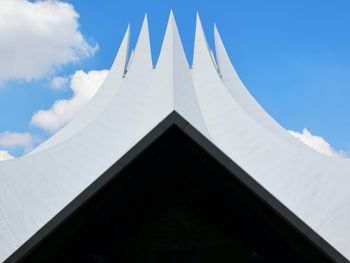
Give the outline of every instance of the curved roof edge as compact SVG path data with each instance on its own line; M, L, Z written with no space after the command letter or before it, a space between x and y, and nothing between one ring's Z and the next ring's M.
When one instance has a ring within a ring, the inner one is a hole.
M227 156L178 113L174 111L170 114L147 134L120 159L106 171L94 182L73 200L53 218L9 257L4 262L6 263L17 262L24 258L34 248L61 225L81 207L91 199L95 194L106 186L110 182L124 169L129 165L157 140L173 127L177 128L192 140L196 144L206 152L228 171L241 183L246 187L273 211L295 229L302 236L324 255L328 259L335 262L349 262L346 258L336 250L325 240L315 232L286 207L281 203L257 182L240 167Z
M230 77L235 84L230 88L225 80L229 74L235 74L223 49L219 47L217 66L207 44L205 34L197 14L197 21L193 65L192 70L188 66L172 12L157 67L153 70L147 22L146 16L136 48L128 66L129 27L126 33L114 64L107 78L93 100L84 107L76 117L54 136L27 156L0 163L0 261L8 257L45 225L127 153L155 127L175 111L194 127L233 162L239 166L274 197L347 258L350 258L350 209L350 160L325 156L312 151L285 137L282 130L274 125L264 111L259 113L260 107L239 82L236 75ZM225 76L220 77L218 66Z

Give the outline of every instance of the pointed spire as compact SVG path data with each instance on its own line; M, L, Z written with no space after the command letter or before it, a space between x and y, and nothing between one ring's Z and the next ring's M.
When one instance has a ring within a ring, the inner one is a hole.
M156 69L157 75L165 81L167 81L162 88L167 87L169 90L169 96L172 98L174 93L175 83L178 79L181 79L189 85L192 85L191 80L188 63L186 58L177 27L173 12L171 10L169 17L166 30L157 64ZM179 76L183 76L179 78Z
M214 38L216 53L217 62L222 79L224 85L230 94L245 112L253 119L267 130L281 138L292 143L292 144L296 144L304 148L306 147L299 141L292 137L275 121L269 115L259 104L250 93L244 85L240 79L233 65L232 64L219 33L218 29L216 25L214 25Z
M215 45L216 57L217 64L221 72L221 70L223 60L229 60L229 58L226 50L220 35L216 24L214 24L214 41ZM231 64L230 60L229 63ZM231 67L233 68L232 64Z
M132 63L129 63L128 70L128 75L136 68L142 69L147 68L151 68L153 67L152 62L151 50L149 34L147 14L145 14L145 15L139 36L136 45L135 49L132 55Z
M165 60L167 56L172 56L172 60L174 59L174 56L178 59L185 63L186 67L188 67L187 59L186 59L184 51L182 44L177 27L174 15L172 10L171 9L169 16L168 22L164 38L160 54L158 61L157 66ZM172 61L168 62L172 63Z
M225 47L220 35L216 24L214 24L214 40L216 55L216 61L220 74L222 74L224 78L235 78L240 81L235 69L232 64ZM239 85L243 85L242 83Z
M155 94L156 99L155 100L158 106L162 111L153 112L147 116L150 116L147 122L152 123L152 119L156 120L162 112L167 112L169 113L175 110L188 120L198 129L204 134L208 134L205 125L195 93L192 80L191 74L179 34L173 12L171 10L170 14L160 54L157 64L152 87L152 94Z
M104 90L105 82L107 83L110 81L118 81L117 79L123 77L127 68L128 61L128 57L130 41L130 25L129 23L125 33L114 61L111 67L110 71L101 87L98 92L99 93L100 93Z
M194 47L193 62L193 66L200 64L206 61L211 61L216 71L215 63L213 60L210 50L208 46L206 38L200 18L199 14L197 11L196 22L195 43Z
M123 38L116 56L109 72L106 78L95 95L84 108L84 110L80 111L66 126L48 140L36 148L27 155L29 155L46 150L49 148L61 143L79 132L95 119L108 103L117 91L120 90L121 82L127 63L130 35L130 24L129 24Z
M122 70L123 73L125 69L126 69L128 57L127 57L129 49L130 39L130 25L129 23L125 33L114 61L110 71L112 72L118 70Z
M235 69L232 64L220 35L216 24L214 24L214 39L216 55L216 60L220 74L221 74L224 81L226 85L230 92L234 92L230 89L232 89L231 84L227 84L227 81L231 82L231 81L235 82L236 89L238 89L239 88L242 92L246 93L247 91L243 84L240 80Z
M147 14L145 14L143 22L141 28L140 32L136 46L136 50L137 49L139 45L140 46L144 48L146 48L151 45L148 44L150 44L149 37L148 20Z

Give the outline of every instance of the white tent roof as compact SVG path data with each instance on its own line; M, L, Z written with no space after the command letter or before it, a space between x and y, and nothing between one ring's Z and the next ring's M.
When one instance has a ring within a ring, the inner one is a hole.
M216 63L207 44L199 16L197 18L193 65L190 69L186 59L174 18L171 12L159 59L155 69L152 65L147 19L145 18L137 44L131 58L128 55L130 29L128 28L110 72L96 95L75 118L56 134L28 155L17 159L0 162L0 261L4 260L12 254L135 145L158 124L174 111L181 116L305 223L346 257L350 260L350 160L322 155L310 149L293 137L271 118L255 100L241 82L230 61L216 27L214 31L216 52Z

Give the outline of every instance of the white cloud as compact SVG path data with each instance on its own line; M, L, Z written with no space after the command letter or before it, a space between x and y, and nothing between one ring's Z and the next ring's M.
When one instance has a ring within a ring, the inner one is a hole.
M0 147L7 148L21 147L30 148L32 145L34 140L31 134L26 132L27 133L22 133L6 131L7 132L0 133Z
M59 77L61 76L57 77L56 77L52 79L50 85L53 89L58 89L56 90L64 88L68 83L69 79L65 77Z
M58 100L54 103L50 109L46 110L40 110L33 115L31 122L34 125L40 128L53 132L60 128L65 124L88 102L95 94L101 85L108 73L108 70L95 71L91 71L87 73L83 71L79 70L71 77L70 82L70 87L73 91L73 95L70 99L64 100Z
M79 29L79 15L74 9L72 5L55 0L48 0L31 2L27 0L0 0L0 82L4 80L17 78L27 80L36 79L44 76L59 66L76 61L80 59L91 55L95 52L97 47L92 47L85 39Z
M293 135L295 137L299 139L304 143L316 151L323 154L331 156L340 156L345 157L343 153L339 153L333 149L331 145L323 138L319 136L311 134L312 133L305 128L304 128L302 133L297 132L295 131L289 130L289 133Z
M0 161L9 160L9 159L13 159L14 157L6 151L2 150L0 150Z

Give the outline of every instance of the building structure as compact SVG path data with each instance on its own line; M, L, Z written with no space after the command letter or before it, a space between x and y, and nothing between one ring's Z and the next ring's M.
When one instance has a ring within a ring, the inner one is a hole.
M128 27L108 76L95 96L64 128L26 156L0 163L0 259L9 262L63 262L106 262L119 259L120 262L203 262L287 262L347 262L350 257L350 160L338 157L330 157L317 153L293 137L269 116L254 99L242 83L232 65L216 27L214 31L216 57L210 51L198 14L195 38L193 65L188 66L173 14L171 12L157 65L153 68L147 20L146 16L135 48L129 57L130 28Z

